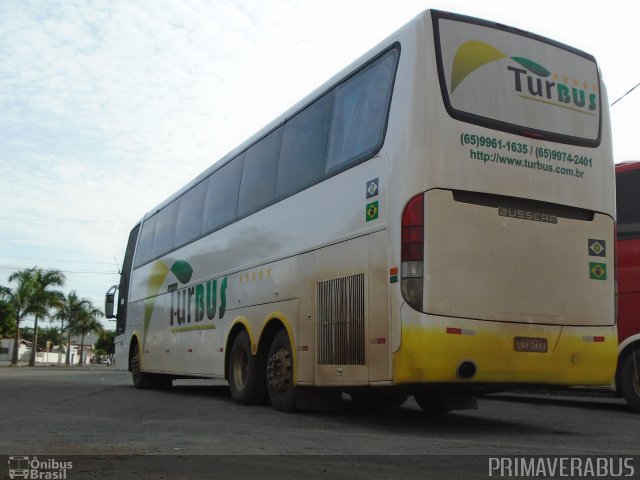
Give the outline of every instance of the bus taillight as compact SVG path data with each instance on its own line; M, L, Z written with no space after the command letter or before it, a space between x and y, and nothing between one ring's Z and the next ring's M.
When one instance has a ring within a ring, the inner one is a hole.
M413 197L408 203L403 212L402 219L401 267L401 287L403 295L408 304L417 310L421 311L423 303L423 269L424 235L424 195L420 194Z

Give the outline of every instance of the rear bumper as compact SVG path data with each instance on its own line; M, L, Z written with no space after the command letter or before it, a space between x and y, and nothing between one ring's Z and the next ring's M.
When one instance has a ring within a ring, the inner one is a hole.
M440 317L419 313L404 305L402 309L402 335L400 347L393 355L393 380L395 384L418 383L470 384L475 383L488 385L505 384L555 385L560 386L580 385L585 386L610 385L614 378L617 354L616 326L583 327L523 324ZM515 351L515 337L546 338L548 352L527 352ZM469 378L460 378L458 370L462 362L472 362L475 366L475 374Z

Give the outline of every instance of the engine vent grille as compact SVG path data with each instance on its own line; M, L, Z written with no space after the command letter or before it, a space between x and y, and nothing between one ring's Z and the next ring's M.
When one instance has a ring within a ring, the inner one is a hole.
M318 363L322 365L365 365L365 359L364 282L364 273L356 275L319 282L317 286L318 310L317 318L318 338Z

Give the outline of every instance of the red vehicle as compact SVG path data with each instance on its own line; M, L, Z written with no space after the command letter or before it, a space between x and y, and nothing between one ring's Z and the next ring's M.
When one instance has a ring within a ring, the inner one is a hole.
M625 162L616 165L617 237L618 322L619 350L618 368L616 374L616 384L619 391L634 410L640 412L640 242L640 162Z

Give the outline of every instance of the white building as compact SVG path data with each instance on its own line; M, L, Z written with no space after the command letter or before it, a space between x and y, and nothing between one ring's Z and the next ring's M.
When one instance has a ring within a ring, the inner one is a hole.
M0 345L0 364L10 363L11 362L14 344L14 338L2 338ZM19 343L18 358L18 363L28 363L31 350L31 342L21 339Z
M36 353L36 363L49 365L66 364L66 351L64 347L54 346L47 351L41 351ZM83 364L87 365L92 363L94 359L94 344L99 339L97 335L90 334L85 336L83 344ZM0 348L0 365L5 365L11 362L14 343L14 338L2 338ZM69 360L71 365L78 365L80 361L81 337L71 337ZM19 344L18 363L23 365L29 363L32 345L28 340L21 339Z

